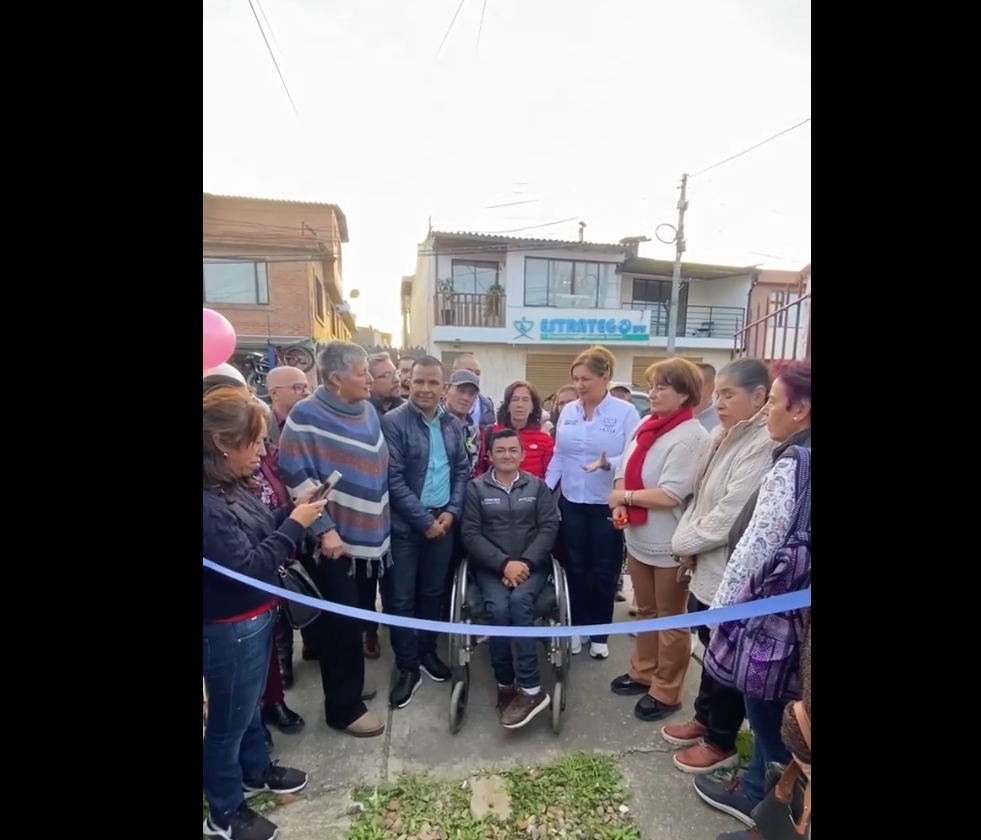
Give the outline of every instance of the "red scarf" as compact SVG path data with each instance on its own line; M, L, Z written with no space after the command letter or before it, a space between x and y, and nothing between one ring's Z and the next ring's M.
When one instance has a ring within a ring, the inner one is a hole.
M689 408L685 408L668 417L662 418L651 415L643 422L636 435L636 446L626 466L624 474L624 489L628 491L639 491L644 489L642 474L643 466L648 452L660 437L685 422L693 418L693 411ZM648 520L648 509L630 505L627 509L629 525L645 525Z

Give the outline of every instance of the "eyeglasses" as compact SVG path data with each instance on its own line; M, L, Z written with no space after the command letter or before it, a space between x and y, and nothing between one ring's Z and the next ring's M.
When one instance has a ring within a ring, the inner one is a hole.
M387 372L376 375L373 378L376 380L383 380L388 379L390 380L396 378L398 374L397 370L387 371Z
M296 394L306 394L310 392L310 387L308 383L295 383L289 386L279 386L270 390L272 391L281 390L288 387Z

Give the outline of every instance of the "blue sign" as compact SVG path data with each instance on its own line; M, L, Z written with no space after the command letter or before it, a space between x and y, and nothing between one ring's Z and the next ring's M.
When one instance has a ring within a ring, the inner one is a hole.
M649 339L649 323L635 323L626 318L618 319L609 318L605 319L587 318L574 319L570 318L543 318L540 322L540 339L544 341L570 341L595 339L605 341L645 341Z

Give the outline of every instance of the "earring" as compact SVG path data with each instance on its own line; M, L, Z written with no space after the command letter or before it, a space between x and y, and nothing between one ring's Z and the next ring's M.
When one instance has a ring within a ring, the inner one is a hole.
M800 420L800 417L795 415L793 419L796 422Z
M223 457L227 459L228 455L228 453L224 451L222 453Z

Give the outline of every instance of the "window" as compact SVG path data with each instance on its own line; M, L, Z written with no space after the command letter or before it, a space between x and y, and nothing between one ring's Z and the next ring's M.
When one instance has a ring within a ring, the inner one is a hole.
M541 258L525 257L525 286L524 305L530 307L550 307L592 309L596 308L617 309L621 307L620 293L621 283L614 263L555 260Z
M326 299L324 286L320 278L314 272L315 294L315 315L318 321L323 324L325 322L326 304Z
M632 296L630 309L652 311L651 335L666 336L668 332L672 280L668 278L635 278L632 282ZM678 332L679 336L685 334L689 292L689 284L683 279L679 289Z
M249 304L268 305L269 297L267 267L264 262L217 260L204 258L203 271L203 295L204 303L220 304Z
M456 293L487 294L492 286L498 284L499 274L499 264L495 262L465 261L452 260L452 269L453 291Z
M770 311L771 314L784 307L791 305L798 300L797 292L780 290L771 293L769 297ZM798 311L799 307L795 307L782 312L776 313L774 320L774 326L779 328L788 326L795 329L798 325Z

